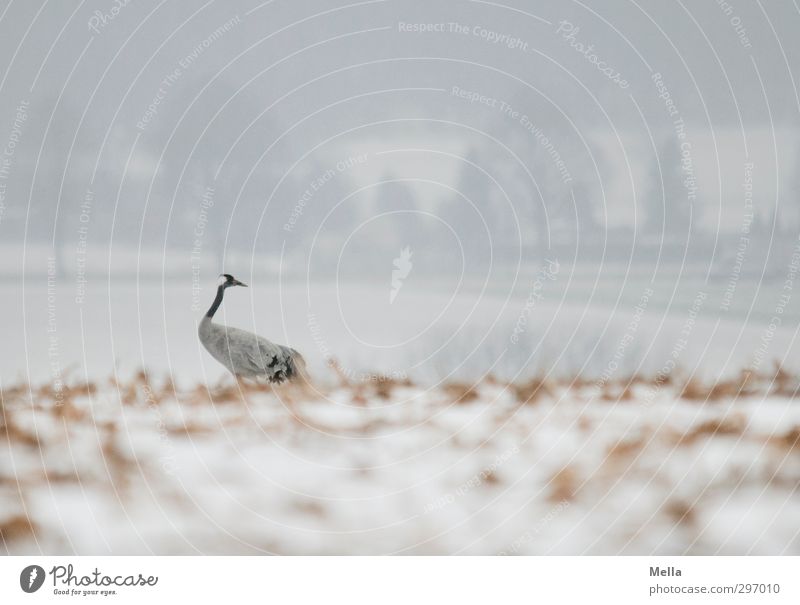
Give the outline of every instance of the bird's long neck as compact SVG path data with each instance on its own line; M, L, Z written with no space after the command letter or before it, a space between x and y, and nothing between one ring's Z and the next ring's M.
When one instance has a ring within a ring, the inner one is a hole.
M212 304L206 314L206 318L212 318L222 302L224 294L225 287L223 285L219 285L216 296Z

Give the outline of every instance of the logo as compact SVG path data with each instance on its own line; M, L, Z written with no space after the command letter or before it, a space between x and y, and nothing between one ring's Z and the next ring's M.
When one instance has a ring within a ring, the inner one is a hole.
M45 578L45 572L43 568L37 565L30 565L23 569L20 575L20 586L23 591L27 593L34 593L43 585Z
M395 268L392 271L390 298L390 303L392 305L403 284L403 280L407 278L413 266L411 259L413 254L408 246L407 246L400 251L400 255L392 261Z

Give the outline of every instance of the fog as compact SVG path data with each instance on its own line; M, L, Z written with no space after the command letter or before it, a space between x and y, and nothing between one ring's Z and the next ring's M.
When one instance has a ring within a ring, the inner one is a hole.
M317 1L0 0L0 544L10 554L797 554L799 409L800 139L800 8L784 0L627 1ZM212 324L200 322L218 291ZM284 347L229 329L245 329ZM279 376L291 384L262 384Z
M137 1L126 3L6 3L0 24L3 65L0 128L5 144L2 231L5 273L44 272L40 256L24 257L8 244L41 245L56 257L62 275L124 268L128 248L154 253L136 272L161 272L163 260L175 273L213 278L229 254L245 272L283 271L302 277L307 268L332 278L335 257L348 248L339 270L348 274L386 270L373 264L408 245L415 249L417 271L435 274L443 269L432 258L457 256L456 241L470 241L466 269L481 272L492 248L500 264L535 263L548 250L563 248L561 258L591 260L602 254L623 259L681 261L689 249L692 262L712 267L734 246L747 219L743 183L752 181L753 240L764 250L796 235L799 226L797 197L798 97L794 79L799 45L792 42L800 16L792 3L582 3L388 2L209 2L201 6Z
M547 327L560 317L587 341L568 370L605 364L594 339L607 340L606 326L626 322L649 287L654 340L672 346L660 317L682 325L698 295L706 297L695 314L709 322L734 320L734 328L759 334L779 310L786 330L797 317L791 298L800 223L798 199L798 44L794 41L800 15L793 3L532 2L211 2L203 3L111 2L8 2L0 14L2 73L0 84L0 238L0 277L6 280L14 317L9 326L8 375L23 369L13 357L32 341L48 310L72 329L90 307L98 322L86 330L102 336L113 324L112 299L126 302L121 336L137 317L144 334L164 335L188 318L196 319L210 302L219 272L234 273L254 286L240 322L283 332L313 347L312 313L331 312L336 338L319 357L355 353L377 364L382 347L366 345L414 315L433 342L476 329L476 341L504 341L519 317ZM762 358L792 364L793 337L787 331L782 348L771 337ZM389 364L423 364L399 335L380 346L402 352ZM532 333L513 373L544 362ZM491 315L459 314L445 302L458 299L469 308L491 295ZM291 324L266 312L276 305L305 311ZM445 296L442 307L409 304L426 294ZM749 354L763 344L756 337L732 339ZM59 352L82 367L77 341ZM560 272L537 287L537 276L554 262ZM178 331L188 343L194 338L189 326ZM603 314L604 320L586 320L587 312ZM92 351L109 364L106 348ZM141 317L143 307L164 310ZM153 349L165 355L169 340Z

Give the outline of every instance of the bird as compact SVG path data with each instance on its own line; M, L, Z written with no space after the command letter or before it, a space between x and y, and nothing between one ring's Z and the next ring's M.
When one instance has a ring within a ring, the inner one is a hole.
M215 299L200 323L198 329L199 340L210 354L233 374L238 383L243 378L259 381L263 380L275 384L298 381L306 377L305 360L297 350L286 346L276 344L260 336L241 329L226 326L212 321L214 315L221 304L227 288L238 286L248 286L229 274L222 274L223 281L218 286Z

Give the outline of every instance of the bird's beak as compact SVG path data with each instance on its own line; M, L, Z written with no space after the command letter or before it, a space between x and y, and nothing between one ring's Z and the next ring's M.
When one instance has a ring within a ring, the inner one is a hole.
M242 282L237 280L235 285L246 287L248 287L247 284L246 284Z

